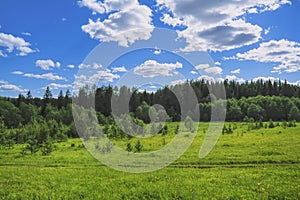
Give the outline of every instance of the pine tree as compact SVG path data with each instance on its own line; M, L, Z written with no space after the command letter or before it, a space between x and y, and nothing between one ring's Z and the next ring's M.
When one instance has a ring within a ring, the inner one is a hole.
M62 108L64 103L63 102L64 99L62 90L61 89L57 98L57 108L60 109Z

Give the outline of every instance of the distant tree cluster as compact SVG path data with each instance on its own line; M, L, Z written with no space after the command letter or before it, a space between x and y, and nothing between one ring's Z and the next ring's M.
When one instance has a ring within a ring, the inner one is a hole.
M53 150L52 143L55 142L66 141L68 137L78 137L73 122L71 102L71 95L69 91L67 91L64 97L61 91L56 99L53 98L50 89L47 87L44 95L42 99L38 98L33 98L29 90L26 95L26 97L19 95L17 99L11 98L0 98L0 145L11 148L15 143L20 144L25 144L23 151L23 155L27 151L34 153L40 150L44 156L48 154Z

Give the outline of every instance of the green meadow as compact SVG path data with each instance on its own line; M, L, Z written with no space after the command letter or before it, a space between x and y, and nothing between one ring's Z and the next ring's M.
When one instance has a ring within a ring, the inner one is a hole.
M167 167L157 171L147 173L135 174L117 171L106 166L91 156L84 146L80 139L70 139L66 142L55 143L53 152L48 155L44 155L39 151L33 155L29 152L21 153L24 145L17 144L11 149L2 146L0 150L0 199L300 199L300 123L295 127L276 126L275 128L262 128L249 130L247 123L229 123L225 125L234 127L232 134L222 134L213 150L204 158L198 158L200 148L204 138L208 123L200 123L197 134L191 146L179 159ZM142 146L142 152L151 151L160 148L173 139L176 123L168 123L168 135L158 134L150 138L140 139ZM125 149L128 142L135 144L137 139L121 139L112 142Z

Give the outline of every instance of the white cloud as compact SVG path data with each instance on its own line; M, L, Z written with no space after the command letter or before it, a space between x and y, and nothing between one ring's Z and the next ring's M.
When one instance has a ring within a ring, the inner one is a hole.
M118 67L112 68L112 72L114 73L119 72L127 72L127 70L123 65L122 67Z
M236 69L236 70L231 71L231 74L239 74L241 70L240 69Z
M7 57L8 56L4 51L0 50L0 57Z
M300 86L300 80L297 81L293 82L292 82L289 84Z
M187 27L184 31L178 31L179 37L185 38L188 44L183 50L185 51L204 50L218 51L229 50L252 44L257 42L260 40L263 29L257 25L252 24L245 21L244 15L248 13L258 13L275 10L281 7L281 5L287 4L291 4L291 2L286 0L270 0L266 1L262 0L248 0L238 1L234 0L220 1L207 1L191 0L187 1L177 0L157 0L157 4L166 8L172 13L175 18L183 19L184 23Z
M5 47L7 52L11 54L14 50L18 51L17 55L22 56L26 56L27 54L35 52L36 51L30 48L31 44L30 43L25 41L23 38L17 37L16 37L11 34L0 33L0 46ZM1 51L0 54L2 57L6 57L8 55Z
M224 80L225 79L219 78L215 78L211 76L207 75L202 75L198 77L197 80L202 80L210 82L220 82Z
M24 89L20 86L15 85L3 80L0 80L0 91L15 91L20 92L24 92L28 89Z
M57 89L66 88L70 88L73 86L70 84L64 84L52 83L48 85L47 86L51 89Z
M211 66L208 64L200 64L194 67L198 70L203 70L208 68Z
M257 8L251 8L247 10L247 13L253 14L257 14L258 12Z
M200 70L204 70L206 73L217 74L222 74L223 70L221 67L215 66L211 66L208 64L200 64L194 67L197 68L195 69L202 71Z
M23 75L24 73L20 71L15 71L10 74L19 75Z
M233 81L241 83L245 82L246 81L242 78L239 78L234 75L228 75L224 78L227 79L229 81Z
M172 76L177 73L176 72L175 70L184 67L181 65L183 64L178 62L174 63L158 63L157 61L153 60L148 60L141 64L141 65L134 68L134 73L138 75L140 75L146 78L153 78L159 76Z
M199 74L195 71L191 71L190 73L194 75L197 74Z
M49 59L46 59L48 60L37 60L35 64L37 65L35 66L37 66L44 70L52 70L50 69L57 67L58 69L61 65L60 62L56 62L56 64L53 60Z
M213 74L222 74L223 70L222 68L215 66L213 67L211 67L204 70L205 72Z
M110 0L112 1L105 0L103 3L99 1L91 0L84 0L80 2L81 6L87 7L95 12L102 14L108 14L107 18L103 20L97 19L99 20L94 21L90 18L88 24L82 26L82 30L90 35L91 38L104 42L116 41L121 46L127 46L133 43L137 40L146 40L151 37L151 33L154 28L152 24L152 12L150 8L145 5L140 5L137 0Z
M22 32L22 35L29 36L31 36L31 33L27 32Z
M270 31L270 27L268 27L268 28L264 30L264 34L267 35Z
M261 43L258 48L249 51L244 53L239 53L233 57L228 59L251 60L264 63L280 63L273 68L273 73L280 73L284 72L289 73L300 71L300 43L283 39L278 41L274 40L268 41L270 42Z
M102 68L102 65L101 64L93 63L92 65L88 64L83 64L83 63L79 65L78 68L81 69L98 69Z
M24 73L23 76L26 77L39 79L52 80L52 81L57 80L66 80L66 78L60 76L52 73L40 74Z
M108 82L113 82L115 78L116 79L120 78L120 76L116 74L113 74L110 69L106 69L104 70L100 70L95 73L94 74L90 76L82 75L79 76L75 75L75 85L76 87L80 87L86 85L93 85L99 82L105 83Z
M215 65L220 66L221 66L221 63L217 61L216 63L215 61Z
M0 90L9 90L18 91L22 91L22 89L18 86L11 84L3 84L5 85L0 85Z
M73 69L75 68L75 65L70 64L72 65L67 65L68 68Z
M59 68L61 65L61 63L60 62L56 62L55 65L55 66Z
M160 18L160 20L164 23L174 27L184 25L184 21L182 21L182 20L178 18L172 17L168 14L164 14L163 17Z
M273 82L275 81L279 81L281 79L277 78L268 76L270 77L263 77L262 76L254 78L251 80L255 82L261 80L264 82L269 81L269 80Z
M95 12L102 14L105 13L106 10L103 4L104 3L98 2L95 0L83 0L78 2L81 7L86 7L90 9Z
M180 79L178 80L172 81L170 84L170 86L180 85L184 83L186 83L187 80L185 79Z

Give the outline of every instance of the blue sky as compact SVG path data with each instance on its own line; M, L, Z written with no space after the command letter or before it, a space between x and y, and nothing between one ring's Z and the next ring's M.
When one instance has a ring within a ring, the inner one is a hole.
M45 0L41 1L31 0L18 1L14 0L1 0L0 7L0 95L15 97L20 93L25 94L28 89L35 96L42 96L46 86L50 86L55 97L60 90L72 89L75 80L82 82L96 78L100 84L108 84L117 85L129 74L146 79L148 83L147 90L153 90L157 88L155 83L164 80L175 83L189 79L207 78L211 75L219 78L239 81L263 79L284 79L293 84L300 84L300 27L300 0L239 1L235 0L219 1L190 0L186 1L174 0L141 1L133 0L105 0L99 1L93 0L71 1ZM177 38L181 39L185 45L176 50L188 54L195 51L207 52L212 60L207 64L191 65L184 59L173 53L155 48L129 53L113 61L110 66L104 66L100 59L94 63L86 63L86 58L92 50L100 44L111 43L122 49L146 40L150 40L153 36L156 28L166 28L175 33ZM93 68L95 77L87 77L83 79L78 76L78 71L89 67ZM137 29L144 31L131 31Z

